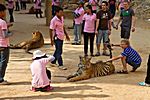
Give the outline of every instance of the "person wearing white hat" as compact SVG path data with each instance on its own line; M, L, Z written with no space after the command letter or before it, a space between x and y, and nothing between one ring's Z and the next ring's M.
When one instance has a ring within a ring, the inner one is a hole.
M31 71L32 75L32 88L31 90L35 92L36 91L49 91L53 89L50 85L50 81L46 72L46 65L50 62L54 60L56 58L53 56L47 56L46 53L41 52L43 51L37 50L33 52L33 58L32 56L33 61L31 65L30 66Z

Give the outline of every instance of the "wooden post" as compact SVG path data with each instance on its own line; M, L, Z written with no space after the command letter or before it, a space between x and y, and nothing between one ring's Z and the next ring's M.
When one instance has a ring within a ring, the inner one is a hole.
M45 3L45 12L46 22L47 27L48 26L52 17L52 0L46 0Z

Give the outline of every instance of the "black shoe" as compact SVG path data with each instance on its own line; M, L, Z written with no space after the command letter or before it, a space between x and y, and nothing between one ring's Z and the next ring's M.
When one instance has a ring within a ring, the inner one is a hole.
M75 42L73 43L71 44L73 45L77 45L77 43Z

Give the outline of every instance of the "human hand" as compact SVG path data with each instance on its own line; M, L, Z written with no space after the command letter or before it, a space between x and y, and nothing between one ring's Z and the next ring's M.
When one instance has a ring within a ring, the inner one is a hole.
M51 40L51 46L55 45L54 44L54 40Z
M70 41L70 38L67 34L66 39L68 41Z
M132 27L132 32L135 32L135 27Z
M111 33L111 30L108 30L108 35L112 34Z
M116 30L118 30L118 25L116 25Z
M98 31L95 31L96 37L98 35Z

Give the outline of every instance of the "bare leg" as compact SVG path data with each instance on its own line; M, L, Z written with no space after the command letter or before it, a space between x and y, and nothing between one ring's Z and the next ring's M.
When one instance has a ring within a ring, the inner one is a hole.
M123 67L123 70L126 71L127 71L127 68L126 57L122 57L121 59Z

